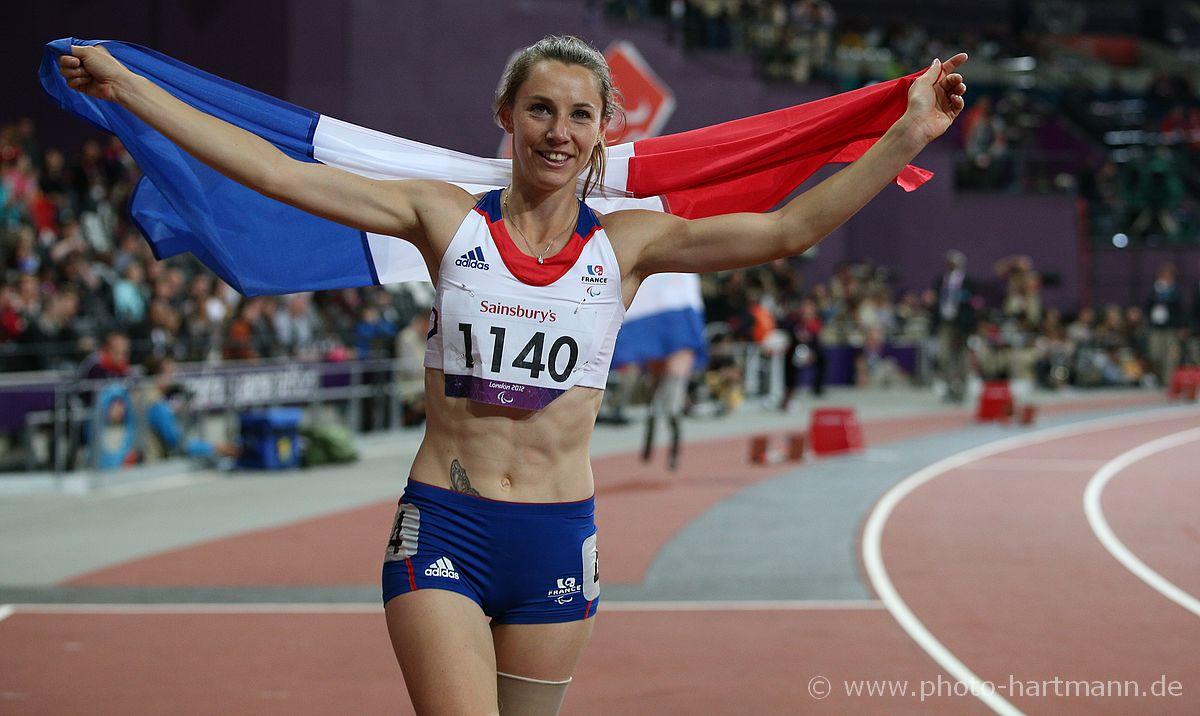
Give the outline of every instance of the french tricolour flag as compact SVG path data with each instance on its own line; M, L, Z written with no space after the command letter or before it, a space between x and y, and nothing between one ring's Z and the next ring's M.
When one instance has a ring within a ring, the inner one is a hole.
M243 187L202 164L121 107L69 90L57 69L57 58L73 44L103 44L123 64L195 107L262 136L294 159L322 162L368 176L391 179L420 178L451 181L476 192L509 184L510 161L482 158L397 137L324 116L209 74L145 47L117 41L85 41L67 37L47 44L39 73L42 86L63 108L118 136L144 173L131 203L132 214L159 259L189 252L244 295L275 294L428 279L424 264L414 246L398 238L367 233L317 217ZM856 160L903 112L913 75L825 99L705 128L610 147L604 197L587 201L602 213L636 205L694 219L733 211L769 211L823 164ZM910 191L932 175L909 165L895 181Z

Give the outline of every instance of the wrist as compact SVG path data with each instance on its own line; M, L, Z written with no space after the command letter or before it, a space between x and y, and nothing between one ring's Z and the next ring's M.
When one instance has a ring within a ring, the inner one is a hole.
M884 136L901 147L915 157L929 142L926 131L919 122L906 113L890 127Z
M128 108L137 101L139 97L144 97L147 85L151 84L149 80L126 69L124 75L112 81L114 102L122 106Z

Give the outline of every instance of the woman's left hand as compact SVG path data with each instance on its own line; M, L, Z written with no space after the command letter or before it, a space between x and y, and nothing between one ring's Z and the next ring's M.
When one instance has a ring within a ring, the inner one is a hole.
M968 59L967 53L959 53L943 63L935 59L927 71L915 80L909 90L907 111L901 121L906 122L915 139L923 146L942 135L964 108L963 94L967 91L962 75L955 71Z

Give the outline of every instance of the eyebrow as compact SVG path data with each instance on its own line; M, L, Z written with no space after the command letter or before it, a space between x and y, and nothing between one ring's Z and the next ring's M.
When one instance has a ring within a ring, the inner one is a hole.
M554 100L548 97L541 95L530 95L525 98L530 101L540 101L552 104L557 104ZM576 102L573 106L578 108L579 107L595 108L594 104L590 102Z

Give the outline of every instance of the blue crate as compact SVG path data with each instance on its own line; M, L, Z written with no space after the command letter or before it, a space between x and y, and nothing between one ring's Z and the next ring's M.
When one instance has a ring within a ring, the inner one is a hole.
M237 464L240 468L267 470L293 469L299 466L301 449L299 427L304 412L298 408L271 408L264 410L248 411L240 415L241 450Z

